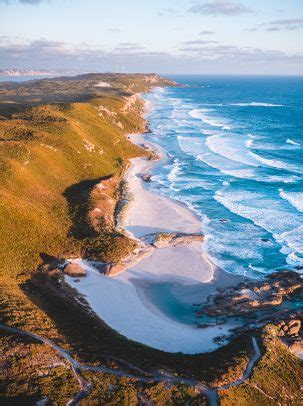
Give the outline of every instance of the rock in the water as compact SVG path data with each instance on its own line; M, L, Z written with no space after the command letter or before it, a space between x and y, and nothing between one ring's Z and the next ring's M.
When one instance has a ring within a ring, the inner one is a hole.
M197 324L197 328L201 329L211 327L209 326L214 326L212 324L204 323L199 323L201 324Z
M161 159L161 157L157 152L153 151L151 151L148 157L148 160L151 160L156 161Z
M283 300L282 297L282 295L277 294L273 294L269 296L261 303L265 306L276 306L281 304Z
M84 268L78 264L74 263L68 263L64 268L64 273L70 276L75 277L82 277L86 276L86 272Z
M259 293L257 292L268 291L271 289L271 285L267 283L262 284L264 285L254 287L254 292Z
M219 220L221 223L225 223L228 222L228 219L223 218Z
M242 282L233 288L217 289L218 293L211 295L207 298L207 304L203 306L204 312L210 316L218 315L218 311L227 316L237 316L241 315L247 317L251 316L260 319L260 313L257 317L257 312L269 312L272 314L265 319L273 320L282 309L278 309L284 300L290 301L291 295L302 295L303 291L303 282L300 275L294 271L284 270L268 275L265 281L250 281Z
M299 333L301 329L301 326L302 324L300 319L292 319L290 320L285 322L284 320L282 321L278 324L279 332L279 336L297 336Z
M143 174L145 175L142 175L142 180L145 182L150 182L151 180L151 175L147 174Z
M288 324L289 328L288 333L290 335L294 335L298 334L301 328L301 321L299 320L291 320Z

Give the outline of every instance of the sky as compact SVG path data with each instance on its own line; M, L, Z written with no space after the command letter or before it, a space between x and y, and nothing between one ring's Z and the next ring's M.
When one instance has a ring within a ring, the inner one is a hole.
M303 74L303 0L123 0L0 0L0 69L46 69L73 70L81 72L96 71L142 72L203 74L287 74L292 75Z

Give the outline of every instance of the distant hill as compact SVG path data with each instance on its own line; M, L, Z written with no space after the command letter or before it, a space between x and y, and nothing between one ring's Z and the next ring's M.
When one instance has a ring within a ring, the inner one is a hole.
M17 69L0 69L0 76L7 77L20 77L41 76L49 76L70 75L74 75L80 72L78 72L70 70L65 70L57 71L59 70L29 69L25 69L21 70Z

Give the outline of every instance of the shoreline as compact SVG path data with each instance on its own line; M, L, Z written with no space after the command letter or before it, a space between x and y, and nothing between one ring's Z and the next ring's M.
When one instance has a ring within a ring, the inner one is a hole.
M127 338L166 352L178 352L194 354L216 350L221 345L214 338L222 337L222 343L226 343L226 337L231 335L230 330L239 326L239 322L232 320L222 325L212 325L206 328L198 328L199 320L192 324L183 322L176 317L171 317L170 310L165 306L171 306L171 303L161 303L157 300L152 300L149 291L168 283L173 287L172 307L179 304L189 310L191 305L193 317L195 313L194 303L205 301L208 295L215 293L218 287L224 287L237 284L243 277L228 274L213 265L203 250L201 242L194 241L185 245L160 248L153 251L121 272L105 277L92 268L88 262L76 259L86 270L87 276L76 283L66 275L66 281L84 296L95 313L111 327ZM161 160L157 161L146 158L133 158L125 176L128 192L131 198L119 219L118 227L139 241L145 236L157 233L182 233L189 234L202 232L200 218L184 204L149 190L141 176L152 170L153 166L161 163L166 157L161 150ZM143 134L132 134L127 137L135 144L146 144ZM159 152L159 147L150 144L151 147Z

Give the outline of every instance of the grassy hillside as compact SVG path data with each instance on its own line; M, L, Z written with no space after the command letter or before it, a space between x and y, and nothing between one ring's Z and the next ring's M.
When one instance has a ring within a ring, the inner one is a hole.
M194 356L164 353L129 341L108 327L88 309L83 299L75 298L75 293L64 284L61 273L46 271L42 264L51 262L53 258L63 258L78 255L105 260L118 260L134 248L134 242L117 231L113 225L96 228L92 227L88 213L94 205L94 189L100 180L114 175L118 186L130 158L147 153L128 141L126 134L145 131L147 125L142 117L142 102L135 96L136 92L144 92L158 85L170 85L170 82L155 75L118 75L96 74L70 78L47 79L22 83L0 83L0 322L34 332L54 340L74 354L81 362L106 364L109 356L125 359L145 369L165 368L176 374L193 375L214 386L233 381L241 376L252 353L250 337L243 336L214 353ZM77 391L77 383L70 367L44 346L30 340L0 332L0 338L4 356L0 363L0 404L30 404L46 396L58 405L64 405ZM142 387L135 381L89 372L87 377L95 382L94 390L82 404L99 404L100 400L109 404L137 405L145 403L158 405L186 404L201 405L206 403L204 397L183 385L148 384ZM263 375L270 382L293 368L300 369L300 362L289 357L284 371L282 363L276 359L277 374L267 374L272 346L264 346L265 358L259 364L253 379L262 380ZM235 398L247 403L256 396L255 390L242 386L220 394L225 404L233 404ZM291 388L297 394L298 386L296 382ZM119 198L118 187L112 198Z
M273 337L269 336L265 336L263 342L263 347L264 355L254 370L252 377L240 386L219 392L220 400L222 406L234 405L236 398L237 405L246 406L263 405L303 405L303 363L298 358L291 354L285 345L279 340Z
M38 332L66 343L64 332L59 331L51 315L47 314L35 300L36 292L30 298L23 288L31 279L39 265L50 258L81 254L89 249L101 258L110 259L114 255L116 259L133 247L133 243L110 229L100 233L92 233L86 215L89 208L91 188L103 177L114 175L121 179L129 158L145 153L127 140L126 134L144 131L146 125L142 117L142 103L132 95L138 91L147 91L155 84L163 84L167 82L155 76L133 75L89 75L84 77L49 80L20 83L5 83L0 85L0 176L0 320L5 323ZM10 388L5 397L14 398L16 394L11 388L17 373L10 369L4 382L10 382ZM18 372L24 372L18 360L14 359ZM94 86L101 82L108 82L109 88ZM4 335L2 342L9 348L8 340ZM19 384L27 395L32 391ZM44 104L45 101L56 101L56 103Z
M0 209L0 256L3 261L1 269L9 269L9 274L14 277L20 272L35 268L39 261L41 253L57 256L64 255L67 249L76 250L79 246L76 236L68 236L73 220L70 215L69 202L65 195L67 188L84 180L96 180L107 175L120 174L129 158L139 154L139 150L127 141L124 135L126 131L143 129L143 123L139 116L132 117L132 124L128 123L129 118L123 114L119 117L125 128L124 130L115 125L110 116L100 118L98 108L88 103L66 105L48 105L34 108L2 123L0 131L1 143L1 175L2 181L0 187L1 204ZM111 100L112 107L115 108L119 101ZM4 278L8 276L5 271Z
M89 180L97 182L101 177L111 175L121 175L126 165L128 159L143 152L128 141L125 135L131 132L144 131L145 123L141 116L142 103L132 96L134 91L147 91L154 83L162 83L157 76L129 75L88 75L77 78L61 80L41 80L32 82L4 84L0 86L0 94L2 113L9 117L0 120L0 171L1 175L0 196L0 252L2 275L6 279L35 268L40 260L40 255L44 253L56 256L65 254L69 249L73 251L82 248L77 235L71 235L69 231L77 216L77 207L73 208L76 213L71 213L70 202L71 196L66 193L70 186ZM28 107L31 103L56 97L60 103ZM65 102L76 92L82 103L69 103ZM11 115L10 107L17 104L21 112ZM100 82L109 84L109 88L96 87ZM92 99L86 100L89 94Z
M165 365L171 369L179 359L178 371L185 369L200 371L206 357L185 357L171 356L130 342L117 334L93 316L89 316L63 284L59 275L50 276L38 267L43 263L55 258L82 254L109 260L118 259L133 248L133 242L116 231L114 227L96 232L89 223L87 214L92 204L91 192L100 179L113 175L121 179L129 158L147 153L127 141L127 134L145 131L146 124L142 117L142 102L135 96L135 92L148 91L152 86L171 83L156 76L136 75L89 75L84 77L56 80L42 80L18 84L0 84L0 95L2 119L0 123L0 168L2 181L0 187L1 204L0 229L0 256L1 260L0 291L0 311L1 322L19 327L57 340L62 345L76 352L79 358L99 362L105 354L124 357L144 366L157 367ZM238 376L248 360L243 341L239 348L244 356L236 354L232 362ZM213 366L211 376L216 377L218 371L226 373L230 365L222 363L220 354L211 357ZM4 397L20 399L21 394L12 390L11 382L16 375L11 372L4 379L10 391ZM18 360L13 360L22 377L26 374ZM110 84L107 88L96 87L100 82ZM62 375L54 377L63 385ZM206 379L206 369L200 373ZM55 99L56 103L43 103ZM4 337L6 344L11 339Z

